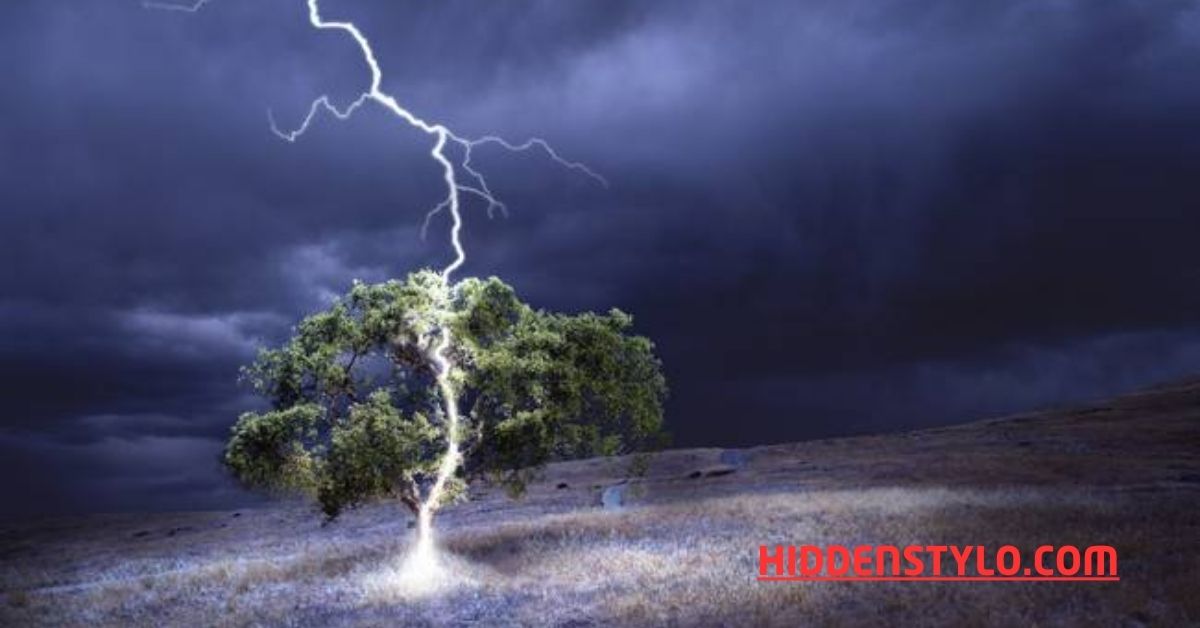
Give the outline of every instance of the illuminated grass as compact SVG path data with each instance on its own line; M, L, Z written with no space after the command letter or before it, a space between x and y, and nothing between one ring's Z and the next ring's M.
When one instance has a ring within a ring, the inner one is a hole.
M440 549L422 553L382 535L324 545L313 540L297 552L293 543L266 544L248 556L218 558L200 555L158 575L117 579L110 576L122 559L115 553L99 565L95 580L85 587L18 592L3 613L17 622L67 625L89 623L182 624L280 622L320 623L324 616L364 622L480 621L554 624L586 619L608 624L773 623L820 620L868 624L890 619L958 621L982 612L994 623L1058 622L1081 612L1093 617L1132 616L1150 609L1179 621L1192 616L1187 583L1200 576L1195 564L1166 567L1185 541L1191 505L1181 500L1159 500L1148 512L1144 502L1092 493L1017 489L996 491L882 488L865 490L759 494L654 505L616 513L591 510L451 530ZM907 543L942 542L1037 545L1052 531L1059 542L1117 541L1126 582L1153 577L1157 587L1038 584L825 584L761 583L754 581L757 543ZM1145 526L1151 514L1156 527Z

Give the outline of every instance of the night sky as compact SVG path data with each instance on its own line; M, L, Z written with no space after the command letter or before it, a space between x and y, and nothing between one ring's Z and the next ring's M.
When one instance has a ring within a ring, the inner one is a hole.
M1200 3L1062 0L622 0L323 1L325 17L354 19L376 45L388 90L411 109L467 135L539 136L608 177L610 190L539 157L480 148L476 160L512 213L490 221L480 204L466 208L467 275L500 275L535 306L568 311L625 309L657 344L673 392L666 413L675 446L740 446L929 426L1098 397L1200 372ZM435 221L425 242L417 232L442 191L427 137L370 107L347 124L324 118L296 145L271 135L267 110L285 127L299 122L313 98L325 93L344 105L368 84L367 69L348 37L309 29L303 0L213 0L198 14L144 10L136 0L15 1L0 8L0 513L231 507L249 499L219 469L219 450L235 416L259 403L237 380L237 368L358 278L374 282L450 260L446 220Z

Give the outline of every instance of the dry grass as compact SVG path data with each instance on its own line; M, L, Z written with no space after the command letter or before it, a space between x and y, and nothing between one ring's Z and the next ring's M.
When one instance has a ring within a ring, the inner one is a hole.
M312 512L296 507L229 513L94 517L19 525L0 534L0 590L6 591L0 624L58 626L335 625L923 625L1182 625L1200 623L1200 599L1192 594L1200 574L1194 543L1200 534L1196 505L1198 391L1114 402L1101 411L1076 411L920 433L755 449L747 466L730 475L689 480L690 471L714 465L718 451L670 452L657 460L633 504L617 512L597 507L599 489L614 482L619 468L611 461L588 461L555 467L523 502L509 502L487 487L476 487L474 500L446 512L439 523L443 582L432 592L413 592L399 572L411 535L398 511L384 507L361 510L326 528ZM758 544L845 544L1012 544L1029 549L1044 544L1112 544L1120 551L1121 583L767 583L755 581Z
M188 625L461 623L567 625L723 625L816 623L823 625L913 624L931 622L971 625L1089 624L1119 618L1183 625L1200 617L1191 589L1200 576L1191 541L1198 537L1192 501L1183 494L1152 499L1086 491L1067 493L1039 488L985 490L906 488L875 489L758 494L646 505L619 512L592 510L448 531L441 542L453 583L427 596L412 596L399 587L389 591L389 573L404 556L405 541L376 538L320 543L314 538L300 550L210 559L200 555L173 572L93 583L75 588L10 593L3 616L9 625ZM962 543L1032 547L1045 543L1112 543L1120 549L1123 582L1116 584L1014 583L761 583L754 580L758 543Z

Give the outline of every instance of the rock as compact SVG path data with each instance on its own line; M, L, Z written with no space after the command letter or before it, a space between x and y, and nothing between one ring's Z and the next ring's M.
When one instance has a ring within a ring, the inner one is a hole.
M567 489L569 488L569 484L565 482L561 482L557 484L556 489L560 490Z
M624 483L604 488L601 494L601 504L605 509L614 510L622 508L625 502L625 492L627 487Z
M141 531L135 532L132 536L135 538L141 538L149 535L150 533L149 531L143 530Z
M749 454L743 450L723 450L720 454L718 459L721 464L730 466L739 469L744 467L749 462Z

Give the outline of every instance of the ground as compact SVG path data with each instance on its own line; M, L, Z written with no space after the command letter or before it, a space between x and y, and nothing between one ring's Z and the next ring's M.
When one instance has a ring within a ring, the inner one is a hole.
M475 484L470 500L441 512L437 524L445 577L431 589L415 589L399 568L413 535L403 511L387 504L356 510L325 527L313 509L299 504L224 512L102 515L0 523L0 625L92 626L101 625L409 625L957 625L1183 625L1200 623L1200 556L1195 552L1200 535L1200 385L1200 381L1167 386L1097 404L909 433L807 442L742 450L678 450L658 454L643 478L625 481L628 459L589 460L552 465L522 500L512 501L500 489ZM759 544L867 544L1080 545L1110 544L1118 548L1121 581L1116 583L757 582Z

